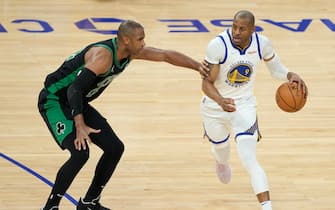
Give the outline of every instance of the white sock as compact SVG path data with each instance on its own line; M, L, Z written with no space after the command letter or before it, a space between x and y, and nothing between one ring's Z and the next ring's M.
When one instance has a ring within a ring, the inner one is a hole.
M272 210L272 204L270 200L266 201L265 201L261 203L262 209L263 210Z

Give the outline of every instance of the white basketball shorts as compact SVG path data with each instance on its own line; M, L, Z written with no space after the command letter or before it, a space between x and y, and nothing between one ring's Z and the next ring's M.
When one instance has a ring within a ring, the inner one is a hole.
M200 106L200 111L205 131L205 135L208 137L209 141L215 144L219 144L228 141L231 134L232 133L235 139L242 135L248 135L252 136L256 131L260 139L260 134L258 130L258 125L256 113L256 100L254 96L250 96L247 98L236 99L235 102L236 107L236 111L232 112L227 112L222 109L217 103L205 95L202 99Z

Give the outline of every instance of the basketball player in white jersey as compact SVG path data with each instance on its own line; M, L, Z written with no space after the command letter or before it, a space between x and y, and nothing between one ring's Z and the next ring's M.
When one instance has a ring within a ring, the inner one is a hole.
M203 79L202 88L205 95L202 99L201 106L201 113L204 125L205 133L212 145L211 150L216 162L216 172L221 182L228 183L231 179L231 169L229 164L230 148L230 136L235 139L240 160L247 171L250 177L252 187L261 205L262 210L272 210L267 177L265 173L256 158L256 145L260 137L256 115L256 102L253 93L254 82L257 71L256 67L258 63L264 60L273 77L284 81L288 80L291 84L295 83L302 92L307 95L307 89L303 80L296 73L290 72L281 62L270 43L266 37L255 32L255 19L253 13L243 10L235 14L232 27L224 31L209 42L205 59L211 69L209 77Z

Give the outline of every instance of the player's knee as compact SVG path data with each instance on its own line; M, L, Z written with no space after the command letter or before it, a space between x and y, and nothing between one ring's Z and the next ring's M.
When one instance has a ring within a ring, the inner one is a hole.
M210 139L208 140L212 143L211 150L212 155L213 155L217 162L224 164L229 161L230 155L230 145L229 136L225 138L222 139L224 140L216 140Z
M256 158L256 145L257 139L255 139L256 137L248 135L242 135L244 136L239 136L237 140L237 148L240 159L242 163L242 164L246 170L251 171L256 167L259 167L259 164Z
M112 156L115 158L120 158L122 155L124 151L124 145L123 143L114 133L110 132L103 132L96 134L97 135L92 134L92 139L93 139L95 144L97 144L104 152L107 156Z
M105 154L107 154L114 157L114 158L119 159L120 159L122 155L124 152L125 147L122 141L118 139L117 140L115 139L111 139L112 144L109 144L109 146L105 148L104 149Z
M89 150L80 150L82 151L78 151L71 153L71 158L75 160L77 164L78 163L80 165L84 165L87 161L89 158Z
M117 145L115 149L115 152L118 157L121 158L122 154L124 153L125 147L122 141L119 140L116 145Z

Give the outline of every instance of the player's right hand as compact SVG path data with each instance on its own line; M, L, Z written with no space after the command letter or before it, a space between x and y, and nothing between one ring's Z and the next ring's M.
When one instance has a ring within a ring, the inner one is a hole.
M86 125L84 118L82 114L79 114L74 117L74 118L76 130L76 137L74 141L75 148L80 151L81 149L86 150L87 143L91 143L92 142L89 136L90 133L98 133L102 130L98 129L94 129Z
M76 126L76 138L74 141L75 148L80 151L81 149L86 150L87 143L89 143L89 145L92 141L89 136L90 133L98 133L102 131L99 129L94 129L90 127L88 127L85 123L84 125L78 126Z
M223 110L228 112L232 112L236 111L235 102L234 104L234 99L230 98L222 98L219 103L219 104L222 108Z

